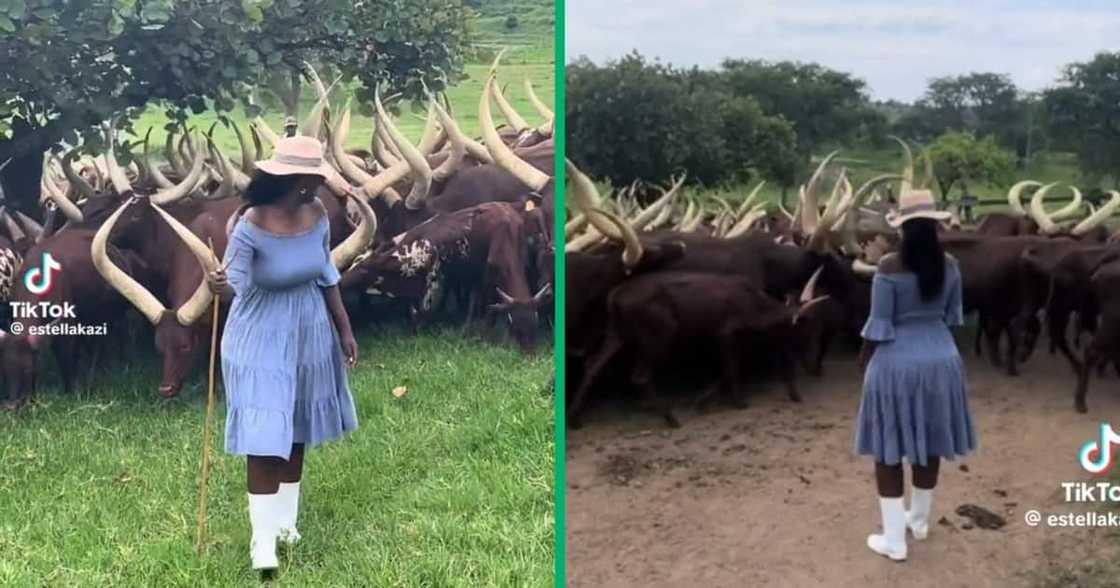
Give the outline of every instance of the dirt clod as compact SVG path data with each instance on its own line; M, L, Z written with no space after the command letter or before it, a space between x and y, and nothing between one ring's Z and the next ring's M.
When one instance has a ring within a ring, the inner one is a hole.
M985 529L998 529L1006 525L1006 520L1001 516L989 510L974 504L962 504L954 511L959 515L971 519L974 524L979 527ZM963 525L962 528L971 528Z

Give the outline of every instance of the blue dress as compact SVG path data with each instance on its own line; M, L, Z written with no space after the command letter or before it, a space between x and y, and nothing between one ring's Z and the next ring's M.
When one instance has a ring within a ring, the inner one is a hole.
M968 403L965 369L949 327L963 325L960 270L955 260L947 258L944 285L940 295L927 302L921 300L916 273L909 272L893 273L877 272L873 279L871 313L861 333L864 339L879 342L866 370L856 429L855 449L860 454L873 456L877 462L893 465L905 460L912 464L927 465L927 456L939 456L949 459L965 455L976 447L977 440Z
M274 456L289 459L292 443L315 444L338 437L357 427L356 413L349 389L341 345L321 289L338 284L340 276L330 259L328 218L324 215L310 230L288 235L268 232L242 216L230 236L223 262L234 295L221 341L222 366L227 406L225 445L228 454Z

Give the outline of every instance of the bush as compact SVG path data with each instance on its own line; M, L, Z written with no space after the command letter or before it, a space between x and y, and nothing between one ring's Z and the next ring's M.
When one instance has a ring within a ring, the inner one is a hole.
M510 14L506 19L504 25L506 29L511 31L517 29L519 25L519 20L517 16Z

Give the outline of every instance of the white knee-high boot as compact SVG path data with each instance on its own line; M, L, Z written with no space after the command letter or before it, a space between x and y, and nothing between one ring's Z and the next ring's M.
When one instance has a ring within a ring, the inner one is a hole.
M867 546L877 553L896 561L906 560L907 550L905 533L906 527L906 516L903 497L889 498L880 497L880 504L883 530L883 534L872 534L867 537Z
M280 520L279 541L289 545L295 545L301 538L296 526L298 515L300 488L300 481L288 483L280 483L278 492Z
M251 530L250 555L253 569L275 569L279 566L276 551L277 534L279 529L278 510L278 494L256 494L248 493L248 501Z
M907 524L916 540L924 540L927 536L931 509L933 489L924 489L916 487L912 487L910 503L910 508L907 512Z

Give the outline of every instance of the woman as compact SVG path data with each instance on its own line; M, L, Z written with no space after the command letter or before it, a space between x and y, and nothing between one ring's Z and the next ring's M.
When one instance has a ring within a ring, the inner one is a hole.
M311 137L281 138L271 159L260 162L245 195L247 209L232 229L221 269L209 275L211 289L218 294L230 286L233 298L221 343L222 369L227 397L226 452L247 456L248 500L251 529L250 553L253 569L268 570L277 568L276 543L294 544L301 537L295 528L305 446L336 438L358 426L345 368L356 363L358 348L337 285L341 275L331 262L329 223L325 209L315 196L328 170L322 159L322 145Z
M866 543L875 552L901 562L907 553L905 530L909 527L916 541L926 538L934 489L941 459L965 455L977 446L969 409L964 367L949 327L963 325L960 270L956 261L944 253L938 238L938 221L949 219L949 212L938 212L929 190L907 192L900 196L899 211L887 220L893 227L901 227L902 240L899 252L883 257L873 278L871 314L862 332L865 342L859 359L865 373L855 441L857 453L873 456L881 510L883 533L870 535ZM903 506L903 459L911 464L912 484L910 511Z

